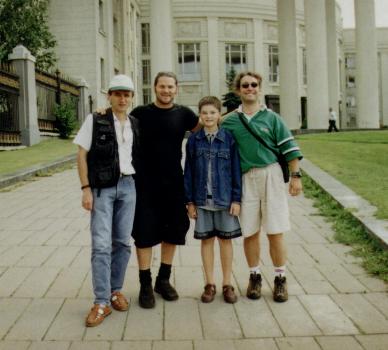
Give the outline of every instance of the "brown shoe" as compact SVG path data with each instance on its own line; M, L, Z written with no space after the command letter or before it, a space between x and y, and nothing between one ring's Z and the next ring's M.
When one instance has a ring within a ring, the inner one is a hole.
M120 292L113 292L111 298L111 304L114 309L118 311L127 311L129 307L129 304L127 300L124 295Z
M209 303L213 301L216 293L216 286L213 284L208 284L204 287L204 291L201 296L201 301L204 303Z
M246 295L249 299L258 299L261 297L261 293L262 279L261 275L256 273L251 273L250 275L249 282L247 290Z
M85 324L87 327L93 327L97 326L103 322L105 318L106 317L112 313L111 307L107 306L100 306L99 304L95 304L92 308L88 315L86 319Z
M273 300L277 302L284 302L288 300L287 282L285 277L276 276L274 281Z
M237 301L237 297L234 291L234 287L230 285L226 285L224 286L223 287L223 294L224 300L226 303L230 303L232 304L236 302Z

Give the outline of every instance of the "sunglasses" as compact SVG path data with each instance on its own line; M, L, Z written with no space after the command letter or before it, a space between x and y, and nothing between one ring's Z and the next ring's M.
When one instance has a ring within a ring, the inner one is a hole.
M250 85L252 88L256 88L258 85L258 83L254 82L250 83L245 83L241 84L241 87L245 89L249 87Z

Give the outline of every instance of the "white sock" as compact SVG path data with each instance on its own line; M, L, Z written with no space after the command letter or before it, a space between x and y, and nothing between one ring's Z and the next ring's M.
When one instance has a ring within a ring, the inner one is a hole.
M258 266L252 267L250 267L250 273L253 274L251 273L261 274L260 268L259 264Z
M286 270L286 266L284 265L282 266L275 266L274 268L275 276L277 276L284 277L285 275Z

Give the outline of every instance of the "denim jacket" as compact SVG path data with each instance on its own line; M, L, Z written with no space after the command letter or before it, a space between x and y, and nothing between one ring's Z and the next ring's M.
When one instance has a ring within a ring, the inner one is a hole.
M212 198L216 208L225 209L229 209L232 202L241 202L241 174L240 161L238 153L237 146L231 133L224 129L219 129L211 145L205 134L204 129L201 130L191 135L188 140L186 146L186 157L184 175L185 193L186 203L193 203L198 206L202 206L206 205L207 192L208 162L211 161L212 173Z

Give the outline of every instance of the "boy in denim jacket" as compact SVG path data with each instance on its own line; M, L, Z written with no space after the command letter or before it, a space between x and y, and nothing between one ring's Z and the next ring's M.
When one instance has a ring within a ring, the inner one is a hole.
M233 249L231 239L241 236L241 231L238 219L241 199L241 173L239 157L235 142L231 133L227 130L217 128L221 117L221 103L219 99L212 96L202 98L199 102L200 119L204 127L189 137L186 147L186 156L184 178L186 200L189 218L196 219L194 237L201 240L201 253L206 279L206 284L201 299L204 303L212 302L216 293L216 287L214 281L214 245L215 237L218 237L223 274L223 296L226 303L234 303L238 300L231 282L231 278L233 254Z

